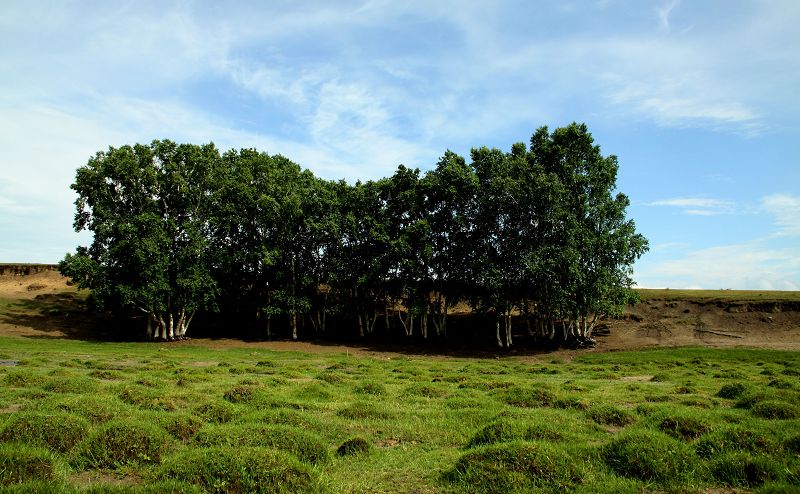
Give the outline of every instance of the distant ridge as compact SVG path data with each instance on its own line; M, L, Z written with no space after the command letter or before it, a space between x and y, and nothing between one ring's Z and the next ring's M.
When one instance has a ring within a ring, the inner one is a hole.
M0 263L0 276L22 276L36 274L41 272L54 271L58 271L58 265L56 264L19 263Z

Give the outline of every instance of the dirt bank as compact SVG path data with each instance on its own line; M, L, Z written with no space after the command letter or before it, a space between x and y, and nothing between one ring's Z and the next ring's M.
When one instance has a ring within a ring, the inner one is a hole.
M623 319L602 321L594 335L599 343L596 349L576 352L620 351L652 347L696 346L719 347L750 347L800 351L800 302L789 300L776 301L744 300L731 291L731 300L718 299L676 300L652 298L628 308ZM106 319L85 313L84 294L79 294L55 269L38 269L29 274L19 274L20 270L14 269L0 276L0 334L39 338L84 338L97 335L98 330L111 330ZM497 354L493 349L460 351L447 348L410 347L402 345L373 345L276 341L246 342L234 339L193 339L179 344L221 347L246 346L256 348L310 352L345 352L387 355L398 354L450 355L457 356L468 354L487 356ZM524 327L516 330L519 347L516 354L538 354L537 350L525 348ZM568 359L576 351L558 351Z

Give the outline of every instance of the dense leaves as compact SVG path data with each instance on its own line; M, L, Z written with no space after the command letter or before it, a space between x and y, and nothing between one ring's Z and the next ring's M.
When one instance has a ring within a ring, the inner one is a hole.
M284 157L246 149L221 153L211 144L200 146L162 141L101 151L78 170L73 188L78 194L75 229L94 232L93 244L65 257L61 271L92 292L98 307L143 318L149 337L170 339L183 337L196 312L215 322L216 332L248 327L257 337L335 334L365 336L378 332L391 336L450 338L448 319L457 305L468 303L474 312L493 321L497 345L511 347L513 324L525 324L532 339L551 344L582 344L588 342L596 318L619 312L633 297L631 264L647 250L647 242L625 216L629 198L616 191L617 159L603 156L584 125L573 124L550 132L544 126L532 136L529 147L515 143L509 152L485 148L472 149L470 162L448 150L427 173L400 165L392 177L352 184L322 180Z

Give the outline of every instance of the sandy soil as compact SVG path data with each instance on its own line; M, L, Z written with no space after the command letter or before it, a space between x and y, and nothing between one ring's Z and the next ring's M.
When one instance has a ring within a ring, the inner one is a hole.
M599 346L592 350L563 350L548 352L522 348L510 353L487 350L415 347L404 345L368 345L319 342L268 341L250 342L234 339L192 339L171 344L182 345L199 345L218 348L241 347L312 353L348 353L386 358L402 355L425 355L445 358L471 356L485 357L510 355L535 357L544 354L551 358L555 356L566 359L589 352L610 352L655 347L695 346L718 347L750 347L800 351L800 311L782 310L781 306L757 310L733 305L687 301L650 300L629 308L625 318L603 322L595 335ZM98 327L111 323L100 316L86 317L82 295L54 270L25 276L0 276L0 303L7 305L0 313L0 334L37 338L86 338Z

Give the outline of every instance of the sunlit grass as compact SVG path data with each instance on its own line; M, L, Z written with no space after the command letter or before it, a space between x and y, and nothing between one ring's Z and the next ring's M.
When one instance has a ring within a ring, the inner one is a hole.
M0 341L3 356L20 364L0 367L0 442L5 466L24 461L24 474L2 477L7 489L19 482L30 491L81 492L87 489L86 478L123 483L129 491L158 489L205 492L371 492L626 492L661 491L700 492L712 488L780 489L800 483L800 419L793 415L800 405L800 354L762 350L685 348L582 355L569 362L548 356L492 359L308 354L244 348L211 349L196 344L111 343L2 337ZM44 436L37 425L51 416L61 425Z

